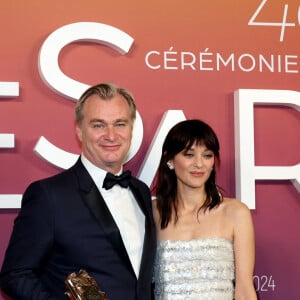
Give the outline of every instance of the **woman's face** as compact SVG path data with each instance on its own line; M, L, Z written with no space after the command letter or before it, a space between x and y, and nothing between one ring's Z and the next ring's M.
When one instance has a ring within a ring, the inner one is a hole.
M178 153L170 162L174 169L177 179L178 186L181 185L186 186L192 188L199 188L204 186L210 175L214 165L215 157L213 151L207 149L205 145L199 144L198 146L195 142L190 149L185 149Z

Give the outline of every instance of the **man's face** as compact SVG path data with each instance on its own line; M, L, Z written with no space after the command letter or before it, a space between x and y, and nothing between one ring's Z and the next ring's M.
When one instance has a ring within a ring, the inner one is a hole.
M119 172L129 150L132 138L133 122L131 118L129 105L121 95L117 95L109 100L104 100L96 95L91 95L86 101L83 108L83 119L81 123L76 125L76 132L79 139L81 141L83 154L95 165L109 172L115 173Z

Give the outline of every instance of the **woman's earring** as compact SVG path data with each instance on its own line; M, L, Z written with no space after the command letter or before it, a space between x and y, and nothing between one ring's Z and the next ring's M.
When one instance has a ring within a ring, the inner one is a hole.
M173 165L169 162L167 162L167 165L170 170L173 170L174 169Z

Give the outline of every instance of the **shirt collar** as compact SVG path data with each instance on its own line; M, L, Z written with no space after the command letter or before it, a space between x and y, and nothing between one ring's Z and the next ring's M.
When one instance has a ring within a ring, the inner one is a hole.
M97 186L102 189L103 182L106 175L107 171L100 168L95 165L82 154L81 155L81 161L84 166L87 170L90 175ZM119 172L115 175L119 175L122 173L123 169L121 168L120 172Z

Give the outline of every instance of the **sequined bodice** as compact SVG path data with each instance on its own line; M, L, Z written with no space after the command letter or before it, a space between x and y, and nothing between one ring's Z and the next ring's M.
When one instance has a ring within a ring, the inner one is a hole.
M234 266L233 243L227 240L218 238L209 238L205 239L197 239L189 241L171 240L158 242L156 261L154 269L155 291L155 300L232 300L234 297L233 279L234 281Z

